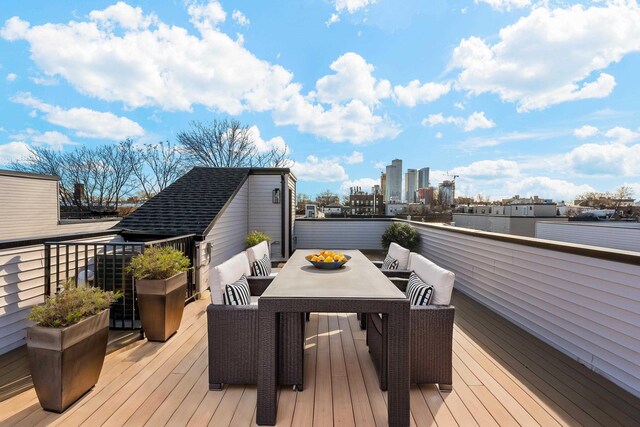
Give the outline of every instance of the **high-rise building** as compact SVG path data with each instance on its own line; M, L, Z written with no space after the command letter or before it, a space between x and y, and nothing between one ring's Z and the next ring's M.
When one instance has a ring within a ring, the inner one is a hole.
M438 196L439 200L441 206L446 207L450 207L454 204L455 196L455 181L450 181L446 180L439 184L439 192Z
M402 200L402 160L398 159L394 159L391 164L386 167L386 184L385 199L389 202L398 202Z
M429 179L429 171L430 171L429 167L425 167L418 170L418 189L424 188L428 188L430 186Z
M386 185L386 174L385 172L381 172L380 181L380 193L383 197L385 202L387 202Z
M407 173L405 175L405 201L408 203L414 203L415 201L416 192L418 188L418 171L415 169L407 169Z

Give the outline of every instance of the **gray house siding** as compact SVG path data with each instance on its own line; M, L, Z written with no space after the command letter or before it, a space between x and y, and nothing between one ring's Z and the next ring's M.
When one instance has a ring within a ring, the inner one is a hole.
M256 175L249 176L249 188L250 200L248 208L249 227L249 231L259 230L267 234L271 239L271 257L275 260L283 259L282 254L282 250L284 242L282 236L282 204L276 204L272 203L272 191L277 188L281 191L281 175ZM286 203L287 198L287 194L281 194L281 203Z
M199 246L200 264L200 291L209 288L209 268L220 264L245 249L244 240L247 234L248 228L249 185L249 180L247 180L238 191L227 207L218 217L214 225ZM210 246L210 255L207 253Z
M392 221L383 219L297 219L295 226L297 248L334 249L359 249L382 250L381 235Z
M6 240L29 237L52 230L58 225L58 181L53 179L12 175L2 172L0 176L0 240Z

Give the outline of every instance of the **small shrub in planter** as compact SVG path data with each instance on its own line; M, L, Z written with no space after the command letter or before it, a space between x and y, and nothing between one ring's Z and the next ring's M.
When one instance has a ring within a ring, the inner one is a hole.
M420 236L416 229L409 224L401 222L394 222L386 228L382 236L382 244L384 249L387 250L392 242L394 242L412 251L418 250L420 240Z
M260 231L256 230L248 234L246 238L245 237L245 242L246 248L249 248L254 246L264 241L268 242L268 244L271 240L271 239L268 235Z
M94 386L98 379L103 365L108 340L109 318L109 306L120 297L120 293L107 292L91 287L74 287L72 279L65 283L64 290L57 295L46 299L44 305L34 307L27 318L37 324L27 329L27 344L29 364L34 385L41 406L46 410L61 413Z
M190 261L181 251L168 247L153 247L145 249L143 253L133 258L127 271L133 275L136 280L136 292L142 327L148 340L153 341L165 341L177 331L181 322L186 294L187 278L186 272L190 265Z

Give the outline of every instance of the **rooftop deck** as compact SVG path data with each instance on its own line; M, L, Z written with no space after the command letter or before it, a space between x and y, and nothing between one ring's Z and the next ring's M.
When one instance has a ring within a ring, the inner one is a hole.
M434 385L413 386L411 390L412 426L493 425L640 425L640 400L562 354L457 291L452 302L457 307L454 337L454 391L442 394ZM220 392L208 390L205 308L209 300L205 298L187 306L180 331L167 343L136 342L108 355L98 385L62 415L45 412L40 408L33 388L0 403L0 425L32 426L49 425L153 425L235 426L255 425L256 386L231 386ZM305 390L299 393L284 387L279 393L278 425L315 426L339 425L386 426L386 392L381 391L360 329L353 314L313 314L308 326L305 359Z

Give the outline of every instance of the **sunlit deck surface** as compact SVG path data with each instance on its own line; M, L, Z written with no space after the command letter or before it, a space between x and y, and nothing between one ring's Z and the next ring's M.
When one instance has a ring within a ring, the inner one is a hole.
M454 388L452 393L440 393L435 385L413 386L411 390L412 425L454 426L459 425L543 425L640 425L640 401L460 293L455 293L453 302L457 309L454 337ZM240 426L255 425L256 386L230 386L221 391L209 391L207 374L206 299L187 305L180 331L166 343L139 341L108 355L99 381L95 388L62 415L44 412L40 407L33 388L0 403L0 424L32 426L39 425L101 425ZM366 347L364 334L359 328L354 314L313 314L307 330L305 362L305 391L296 392L289 388L282 388L279 396L278 425L315 426L341 425L386 426L386 393L381 391Z

